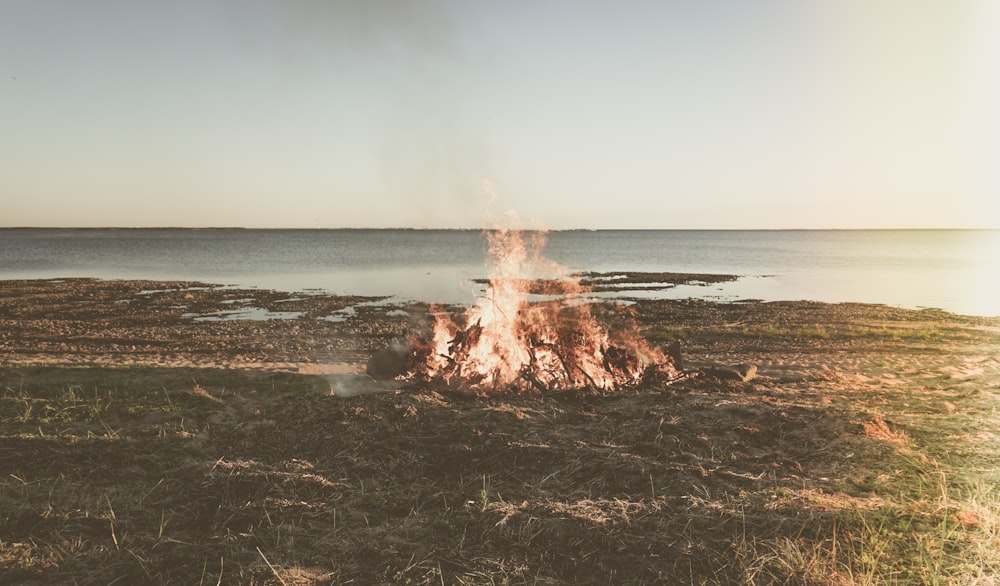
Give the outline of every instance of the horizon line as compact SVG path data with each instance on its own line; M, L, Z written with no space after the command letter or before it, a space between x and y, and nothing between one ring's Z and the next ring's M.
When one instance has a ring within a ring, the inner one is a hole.
M652 228L628 227L570 228L521 227L517 228L495 227L417 227L399 226L377 227L267 227L230 226L166 226L0 226L0 230L192 230L273 231L490 231L508 229L513 229L530 232L585 232L608 231L960 231L1000 231L1000 227L781 227L727 228L693 227L680 228L676 227Z

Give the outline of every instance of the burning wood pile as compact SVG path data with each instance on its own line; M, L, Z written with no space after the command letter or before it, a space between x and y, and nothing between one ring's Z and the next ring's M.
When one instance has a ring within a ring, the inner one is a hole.
M620 308L604 321L615 322L613 329L602 326L594 312L600 311L584 297L587 292L577 279L562 278L562 268L540 256L545 234L532 232L527 243L518 230L497 230L487 234L494 271L484 295L465 311L463 327L457 324L448 313L432 306L435 318L430 339L414 336L374 357L369 364L369 374L375 374L395 354L399 379L440 382L450 387L477 392L512 390L552 391L579 388L592 388L607 391L638 384L651 374L667 380L680 376L671 358L648 344L638 331L634 321Z

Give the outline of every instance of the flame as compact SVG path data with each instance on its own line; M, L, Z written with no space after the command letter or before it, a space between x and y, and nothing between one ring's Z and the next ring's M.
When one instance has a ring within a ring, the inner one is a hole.
M545 232L529 232L527 241L521 231L513 229L497 229L487 233L489 257L494 268L484 295L465 311L463 329L441 307L431 307L436 318L430 343L415 344L420 365L409 377L418 376L477 391L487 391L514 388L545 391L587 387L608 390L640 383L648 371L653 370L672 376L678 374L670 358L648 344L638 331L635 321L624 315L615 316L620 324L613 333L601 325L594 314L594 306L584 297L588 290L576 279L564 278L565 271L555 263L544 258L541 253L545 243Z

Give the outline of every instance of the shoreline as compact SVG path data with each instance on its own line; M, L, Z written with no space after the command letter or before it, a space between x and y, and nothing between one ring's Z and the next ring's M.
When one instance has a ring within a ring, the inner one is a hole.
M0 280L0 364L125 365L224 368L342 373L361 372L368 356L387 346L391 338L429 326L428 303L398 302L390 298L347 296L312 291L292 293L263 289L247 289L190 281L68 279ZM824 336L820 331L833 325L878 331L879 324L894 324L897 329L931 321L1000 331L1000 318L953 314L937 309L914 310L874 304L751 300L724 302L700 299L629 299L643 329L718 330L711 335L729 344L745 336L731 325L754 320L787 324L818 340ZM826 338L862 338L860 332L840 335L832 327ZM679 274L678 283L704 279L706 275ZM634 274L622 273L625 285L640 279ZM459 313L462 306L452 304L451 311ZM779 315L781 319L771 320L768 313ZM592 274L593 283L603 283Z
M19 583L441 584L774 583L845 584L863 575L873 583L990 583L1000 576L1000 319L874 305L783 302L638 301L631 307L643 337L659 346L680 340L685 361L756 365L758 376L746 382L699 376L669 384L654 382L612 392L509 393L480 397L423 384L377 384L371 392L347 392L370 355L404 330L427 326L426 304L380 305L370 298L210 288L191 282L81 280L0 282L0 540L0 575ZM296 319L195 321L201 317L250 307Z
M936 307L955 313L999 317L1000 306L989 292L1000 286L995 269L1000 231L721 231L650 231L556 231L547 236L544 255L570 272L598 271L607 275L620 271L641 271L652 275L666 268L678 272L739 275L736 281L695 285L656 281L633 292L612 291L608 295L654 298L705 298L725 302L751 299L879 303L906 308ZM368 230L364 231L142 230L110 231L91 228L89 232L15 231L1 232L0 279L49 279L57 277L209 281L241 287L288 291L319 290L338 295L394 296L394 301L468 303L477 288L476 280L490 276L485 260L487 244L480 231Z
M482 294L488 278L485 267L474 269L466 267L428 269L424 267L412 269L345 269L333 274L320 273L308 275L258 277L253 279L237 275L214 281L196 276L164 278L145 278L128 275L85 275L53 277L34 273L12 278L2 278L0 282L49 282L74 281L187 283L209 288L254 291L291 297L301 294L351 298L358 297L377 299L387 305L406 305L438 303L449 305L469 305ZM654 272L635 270L615 271L574 271L566 276L578 278L592 289L585 295L597 303L630 303L637 300L658 301L676 301L695 299L721 304L762 302L774 303L818 302L832 305L849 304L874 305L913 311L938 311L974 318L1000 318L1000 308L982 302L960 303L950 309L938 305L918 303L892 303L854 298L840 294L831 294L820 284L811 287L813 295L792 296L783 294L784 282L780 276L771 274L740 274L681 272ZM405 281L408 293L401 293L393 282ZM350 284L331 288L328 283L342 279ZM984 287L990 283L979 283Z

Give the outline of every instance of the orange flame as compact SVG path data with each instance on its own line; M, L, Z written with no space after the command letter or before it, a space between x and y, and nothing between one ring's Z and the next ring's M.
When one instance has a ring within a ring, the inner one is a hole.
M588 290L576 279L564 278L562 268L540 255L546 239L543 232L532 232L527 243L519 230L501 229L486 233L494 270L484 295L465 312L465 329L460 328L448 314L437 308L432 341L422 347L421 376L463 388L482 391L510 388L552 390L588 387L609 390L639 383L651 368L673 377L677 372L670 358L647 344L632 320L612 333L600 325L584 295Z

